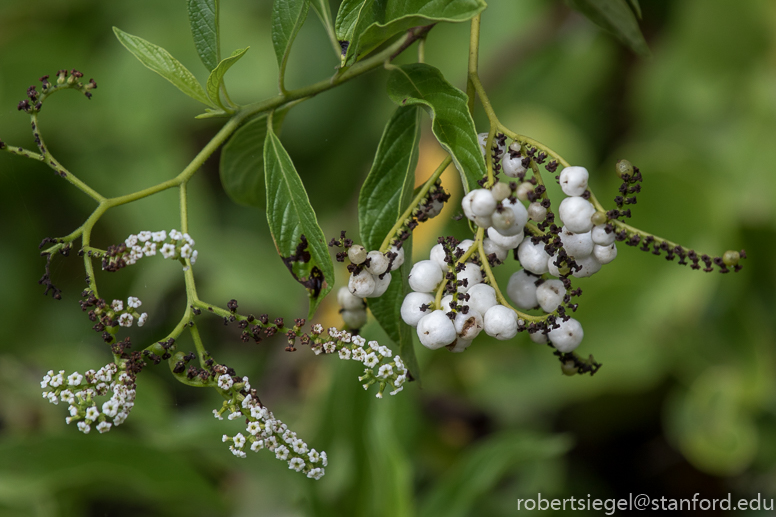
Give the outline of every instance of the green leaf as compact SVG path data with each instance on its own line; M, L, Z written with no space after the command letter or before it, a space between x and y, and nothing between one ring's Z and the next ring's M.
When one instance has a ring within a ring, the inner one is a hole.
M415 169L417 165L420 134L420 110L416 107L398 107L385 128L371 169L362 187L358 203L360 235L364 246L370 250L378 250L398 218L408 207L413 195ZM419 379L419 371L412 338L412 328L402 322L400 311L401 303L409 289L407 280L411 266L411 244L409 240L404 243L406 261L400 269L391 273L392 279L387 291L381 297L367 299L372 314L391 339L399 346L400 354L415 380Z
M473 120L468 111L466 95L446 81L439 70L429 65L418 63L393 68L388 78L388 95L397 105L422 105L432 119L432 131L441 145L451 156L460 174L466 191L480 188L477 181L486 175L485 162L479 145Z
M196 48L200 58L208 71L213 71L221 60L220 55L219 20L219 0L188 0L188 13L193 37Z
M267 114L261 114L240 127L223 147L220 159L220 176L222 185L225 191L235 203L264 209L266 205L266 198L264 172L264 145L267 134ZM273 119L273 128L275 132L279 132L287 110L274 112Z
M214 108L216 107L208 98L203 88L190 71L164 49L143 39L124 32L113 26L114 32L121 43L148 68L156 72L169 81L185 94L196 100Z
M643 19L642 18L642 11L639 2L639 0L628 0L629 3L632 9L639 20Z
M207 93L211 100L223 109L228 109L222 104L219 91L224 76L231 66L239 60L247 51L251 47L247 47L244 49L238 49L233 52L231 56L221 61L217 66L209 75L206 85L207 89Z
M334 25L331 14L331 9L329 0L310 0L310 4L320 19L331 41L336 54L340 56L340 47L336 37Z
M334 270L323 232L318 224L316 216L302 182L289 156L274 132L268 128L264 148L265 181L267 197L267 218L276 248L284 263L296 280L307 289L310 300L308 320L312 318L319 303L334 285ZM303 235L307 242L307 246L303 248Z
M489 437L464 452L458 460L435 485L420 507L419 515L443 515L447 517L461 517L477 514L478 501L493 493L500 481L513 472L559 456L570 449L571 441L565 436L544 436L531 433L520 433L510 432Z
M280 77L281 91L283 83L286 66L291 47L296 36L306 18L309 7L309 0L274 0L271 21L272 40L278 64Z
M614 35L638 54L644 56L650 56L650 51L640 29L634 12L625 0L567 0L570 6L580 12L595 24ZM640 14L640 8L636 12ZM638 2L634 8L638 7Z
M373 0L343 0L339 8L335 22L335 33L338 40L343 47L341 57L343 66L350 53L350 46L356 37L356 31L362 16L367 20L371 20L371 15L370 11Z

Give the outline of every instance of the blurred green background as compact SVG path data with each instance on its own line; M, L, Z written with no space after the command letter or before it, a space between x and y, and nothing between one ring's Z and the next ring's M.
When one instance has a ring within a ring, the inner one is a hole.
M126 423L108 434L84 436L64 423L66 409L42 401L38 382L47 369L86 370L104 365L111 357L76 303L84 281L79 258L54 258L53 279L65 291L62 302L43 297L37 282L45 265L36 248L42 237L63 236L79 226L94 207L90 200L37 163L0 152L0 516L513 515L519 497L627 497L630 492L670 497L776 496L775 277L768 263L776 251L776 3L766 0L645 0L642 26L654 56L640 59L558 1L492 1L482 20L481 75L502 122L551 146L573 163L587 166L598 198L610 206L619 184L612 170L617 158L627 157L645 173L632 224L712 255L744 247L750 257L739 275L703 274L621 245L619 259L592 278L577 282L585 290L577 316L586 331L580 354L592 354L605 365L595 377L562 377L556 358L523 335L508 343L482 337L462 355L419 348L423 386L408 385L402 394L379 401L360 387L358 365L301 351L288 355L280 338L258 345L241 343L236 330L215 319L204 322L206 346L221 362L239 363L270 408L313 447L329 452L327 475L317 483L296 474L266 452L235 459L219 439L241 426L211 417L219 395L176 384L164 366L146 368L139 379L137 406ZM6 0L0 4L0 140L34 149L27 118L15 109L29 85L61 68L78 68L100 85L91 102L69 91L46 104L40 128L53 154L105 196L125 194L174 176L218 129L218 122L194 120L199 106L136 61L113 37L112 25L165 47L203 81L206 76L191 41L184 1ZM287 116L282 138L302 176L326 235L357 234L356 202L384 124L393 107L384 92L385 71L377 71L299 105ZM216 155L190 183L191 230L201 252L196 272L201 297L222 305L235 297L244 311L293 318L306 313L306 297L277 258L261 211L233 205L220 188ZM223 51L252 46L227 77L232 99L243 104L276 94L276 66L269 33L270 1L225 0L222 7ZM177 319L186 300L179 265L150 259L116 274L99 275L101 294L113 298L140 297L150 315L148 325L131 333L136 345L162 338ZM138 231L177 228L177 193L170 191L109 212L95 230L94 243L102 248ZM292 89L331 75L337 63L316 16L311 12L291 55L287 84ZM429 36L426 58L460 88L465 84L468 25L436 26ZM466 237L466 224L452 221L452 207L416 236L416 258L427 252L439 234ZM428 175L440 150L426 135L418 176ZM337 324L336 305L332 299L320 311L323 323ZM497 272L504 283L515 266L512 261ZM372 324L364 335L379 339L383 333ZM411 49L399 62L415 59Z

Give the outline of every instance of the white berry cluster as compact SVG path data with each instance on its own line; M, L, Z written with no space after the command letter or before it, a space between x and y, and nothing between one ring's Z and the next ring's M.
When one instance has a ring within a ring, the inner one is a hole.
M245 447L255 452L265 448L275 453L276 458L287 462L290 469L306 474L308 478L317 480L323 477L328 462L326 453L312 449L280 420L275 417L253 394L248 377L242 377L241 382L234 382L233 378L227 374L223 374L218 379L219 388L227 392L230 398L225 402L220 410L213 410L214 417L223 421L223 414L228 413L228 420L245 418L246 423L245 434L239 433L233 436L223 435L222 442L231 444L228 449L236 456L242 458L246 457Z
M159 254L164 258L173 260L190 259L191 265L197 261L198 251L194 249L195 242L188 233L183 233L173 228L169 233L163 230L157 232L143 231L128 236L122 245L109 247L103 255L102 270L114 271L133 264L144 257L150 257Z
M120 326L127 327L131 327L134 321L137 320L137 326L142 327L145 323L148 317L148 314L144 312L140 314L137 310L143 303L136 297L129 296L127 300L125 309L124 304L123 300L114 299L111 303L111 308Z
M598 272L602 266L613 261L617 255L614 232L605 225L605 216L597 212L592 203L583 197L588 187L588 171L583 167L574 166L563 169L559 177L560 186L567 197L563 199L558 208L558 214L563 224L559 237L567 254L577 265L571 268L571 274L576 277L588 277ZM547 265L547 269L553 276L560 276L559 264L557 260L549 259ZM595 225L595 219L604 219Z
M382 398L384 390L390 385L393 389L389 394L394 395L403 390L403 385L407 380L408 370L399 356L394 354L389 347L380 344L376 341L366 341L363 337L339 330L333 327L328 329L328 339L324 339L321 335L323 329L317 324L313 330L311 346L316 355L325 354L337 354L340 359L357 361L365 365L364 374L358 378L363 384L365 390L374 384L378 385L377 398Z
M391 280L391 271L396 270L404 263L404 249L392 247L386 254L376 250L368 252L363 246L355 244L348 248L347 256L353 266L351 275L348 282L348 291L357 298L374 298L382 296L388 288Z
M113 425L117 426L123 423L133 407L136 393L134 376L126 372L119 372L115 363L109 363L96 371L89 370L82 375L78 371L66 376L64 369L55 374L52 369L43 378L40 388L51 390L43 392L43 397L53 404L58 404L60 400L69 404L69 416L65 418L67 423L76 422L79 430L86 434L90 432L92 424L101 433L108 432ZM111 397L99 407L95 398L105 396L111 391Z

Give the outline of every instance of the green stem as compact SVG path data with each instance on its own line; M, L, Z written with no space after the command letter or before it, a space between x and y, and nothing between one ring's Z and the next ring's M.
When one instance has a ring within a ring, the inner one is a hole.
M472 19L470 27L470 41L468 65L467 84L468 109L473 118L474 115L475 101L476 96L475 91L475 87L471 79L472 76L476 76L478 72L478 53L479 43L480 25L481 19L479 14Z
M191 325L190 323L189 330L192 337L200 364L200 368L206 368L205 357L207 354L197 326L195 324Z
M386 236L379 249L383 253L389 249L392 241L396 234L412 215L412 213L417 207L420 202L427 194L430 189L441 175L452 162L452 158L448 155L440 164L434 172L426 182L418 193L409 204L408 208L404 212L398 219Z
M8 152L15 155L24 157L32 159L39 161L45 161L44 156L35 152L17 146L13 146L9 144L4 143L0 150Z

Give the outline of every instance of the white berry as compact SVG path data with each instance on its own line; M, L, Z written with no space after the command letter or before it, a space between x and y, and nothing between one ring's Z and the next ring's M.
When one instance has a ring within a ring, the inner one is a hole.
M383 253L376 251L371 251L367 254L367 258L370 262L370 264L367 268L367 271L374 275L379 275L385 272L388 268L389 260Z
M391 281L391 275L389 272L382 275L373 275L375 282L375 287L372 293L366 297L370 298L376 298L382 296L387 290Z
M530 193L534 191L534 188L532 184L528 182L522 182L518 187L516 191L516 197L521 201L526 201Z
M596 273L602 268L601 263L597 260L595 256L591 254L589 256L577 259L574 261L583 268L578 271L572 269L572 275L577 278L582 278L591 276Z
M362 270L357 273L351 274L348 284L348 289L350 293L357 297L362 298L366 297L372 294L375 288L375 279L367 270Z
M497 304L495 289L491 286L484 283L480 283L470 288L466 294L469 296L469 300L465 302L461 302L468 306L470 310L474 310L483 315L489 309Z
M527 211L528 217L532 220L537 222L541 222L545 220L547 215L547 209L538 201L533 201L528 207Z
M411 326L416 327L421 318L431 313L431 309L427 308L424 312L419 308L424 305L429 306L433 306L434 298L432 294L424 293L410 292L404 299L401 306L400 313L402 318L405 323Z
M393 259L391 266L391 271L395 270L402 266L405 260L405 253L403 248L398 249L394 246L392 246L389 251L397 254L397 256Z
M572 232L565 226L562 228L559 236L564 248L568 255L575 258L579 258L590 255L593 250L593 242L591 236L591 232L577 233Z
M350 310L364 309L364 303L362 298L355 296L351 293L347 287L341 287L337 294L337 299L339 304L343 309Z
M576 166L571 166L562 170L559 177L560 185L563 192L568 196L580 196L584 193L588 186L589 173L584 167Z
M549 335L549 339L558 351L565 353L570 352L577 348L582 341L584 334L581 324L573 318L569 318L566 322L559 320L555 321L561 326L558 328L550 330Z
M516 178L520 173L524 173L526 169L523 164L523 156L516 156L512 158L510 153L507 153L504 157L502 161L502 171L508 176L512 178Z
M507 236L501 234L493 228L488 228L487 233L488 237L496 244L504 249L509 250L516 248L523 240L524 236L522 232L513 236Z
M428 348L434 350L453 343L457 337L454 324L443 310L436 310L420 319L417 328L417 332L420 342Z
M363 246L359 245L352 245L348 250L348 257L351 263L355 264L359 264L363 263L367 256L366 250Z
M594 244L603 246L607 246L615 242L615 235L613 231L611 233L607 233L605 229L607 225L597 225L592 228L591 235Z
M343 310L341 314L343 320L348 327L352 329L357 329L362 327L366 324L367 320L367 314L365 310L361 309L362 310Z
M510 228L504 229L497 229L500 234L508 236L516 235L522 232L524 227L527 222L528 218L527 210L520 201L511 202L508 198L502 202L502 207L506 209L511 209L514 214L514 220Z
M460 293L465 293L473 286L482 282L482 274L479 266L472 263L466 263L463 270L456 274L456 279L463 284L457 286L457 291Z
M485 238L482 244L484 253L488 256L494 254L499 261L504 262L507 256L507 250L496 244L495 241L489 238Z
M488 310L483 317L484 329L486 333L490 336L500 340L507 340L513 338L517 333L518 326L516 313L512 310L502 305L495 305Z
M527 236L523 241L518 248L518 258L523 268L537 275L540 275L548 272L548 259L550 258L544 248L545 244L540 240L537 244L533 244L530 236Z
M490 190L484 189L478 189L470 192L469 196L472 196L471 201L471 211L476 216L486 217L492 214L496 207L496 202Z
M423 260L414 264L408 278L410 286L414 291L421 292L425 292L429 293L435 290L435 289L442 280L443 276L442 270L436 262L429 260Z
M433 246L430 252L430 259L438 264L443 271L447 271L448 267L448 263L445 261L446 255L445 249L443 244L437 244Z
M455 329L459 337L468 340L474 340L483 328L483 316L478 312L470 309L465 315L461 312L457 313L454 323Z
M535 308L539 303L537 299L537 287L534 283L539 279L524 270L520 270L511 275L507 285L507 294L519 309L529 310Z
M445 295L440 301L440 307L437 308L446 312L452 310L451 303L452 301L453 303L453 296L451 295Z
M588 232L592 229L593 225L591 218L596 211L592 203L581 197L566 197L560 204L558 209L560 218L564 225L571 231L575 233L583 233Z
M540 344L545 344L549 341L547 335L541 332L537 332L529 334L530 339L535 343Z
M458 337L455 342L447 346L448 350L454 353L460 353L467 349L471 344L474 340L468 340Z
M549 313L554 311L562 304L566 291L562 281L553 279L544 282L536 288L536 298L543 311Z
M611 262L615 259L617 255L617 251L616 244L613 243L607 246L595 245L593 249L593 254L597 260L601 264L607 264Z

